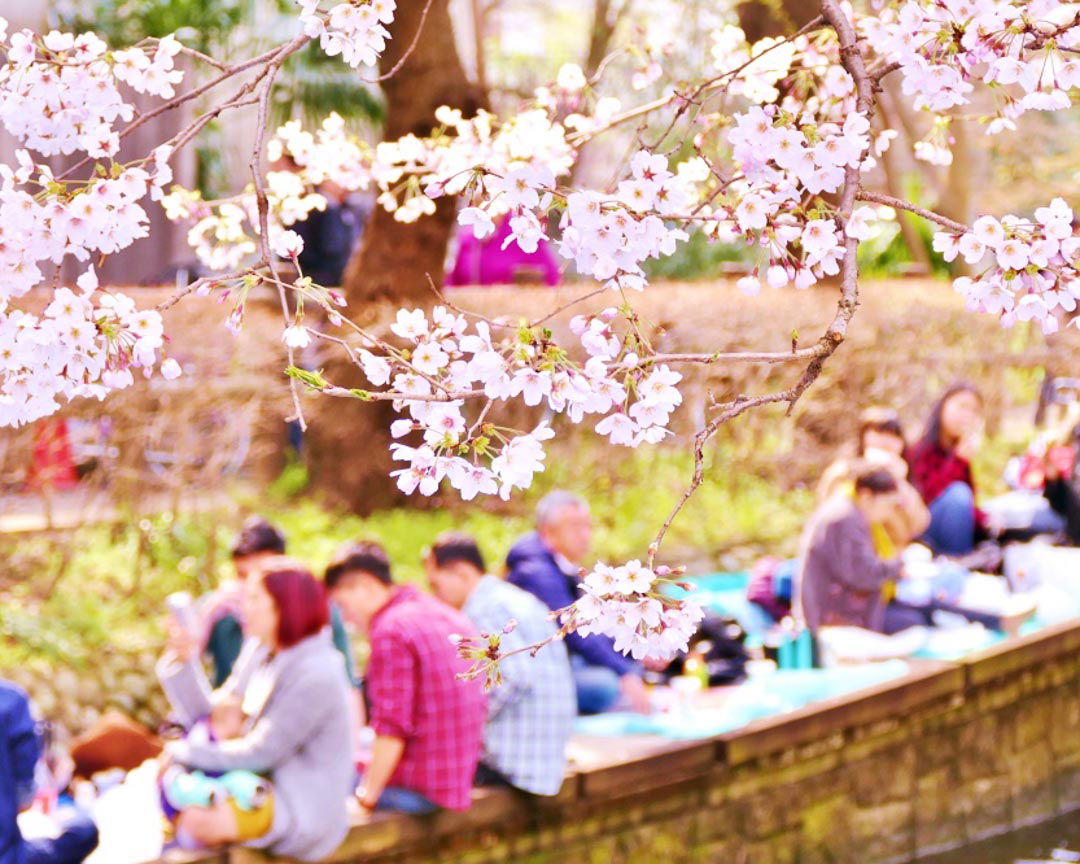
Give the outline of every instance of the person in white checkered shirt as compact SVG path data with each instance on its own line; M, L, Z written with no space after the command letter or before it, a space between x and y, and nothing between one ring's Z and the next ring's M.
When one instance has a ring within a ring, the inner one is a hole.
M564 641L556 639L539 650L534 658L528 650L500 662L503 681L488 696L488 717L477 781L478 785L505 784L535 795L554 795L559 792L565 772L567 744L577 711L576 692ZM511 620L517 625L502 637L501 647L508 652L544 641L556 632L547 607L532 595L488 573L476 542L466 534L452 533L441 535L423 558L430 585L437 598L462 611L482 633L504 631Z

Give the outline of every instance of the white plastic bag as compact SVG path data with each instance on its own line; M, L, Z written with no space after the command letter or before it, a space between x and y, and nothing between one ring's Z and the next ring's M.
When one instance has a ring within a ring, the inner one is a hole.
M87 864L141 864L161 858L163 843L163 815L161 810L157 776L159 763L153 758L127 774L123 782L107 790L95 801L92 814L99 831L99 846L87 860Z

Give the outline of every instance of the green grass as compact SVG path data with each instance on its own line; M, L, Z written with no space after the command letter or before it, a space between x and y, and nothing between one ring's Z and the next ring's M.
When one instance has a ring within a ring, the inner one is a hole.
M102 653L154 650L160 645L164 596L180 589L202 594L231 573L228 550L234 531L247 513L258 512L280 525L289 539L289 551L320 574L339 543L360 538L377 539L387 547L398 581L422 581L420 555L442 530L465 530L476 537L492 569L498 571L513 540L532 527L531 512L540 495L555 487L573 488L589 500L595 523L593 551L597 558L614 562L642 556L692 476L692 457L679 445L615 451L593 439L579 440L572 456L554 447L534 489L507 507L498 502L476 502L445 509L392 509L366 517L330 512L302 494L302 478L287 476L258 500L239 500L231 511L174 516L169 512L123 524L86 526L61 540L42 537L21 540L0 555L0 670L33 658L73 665L96 662ZM668 564L690 564L692 572L743 567L762 554L793 555L803 523L813 507L813 492L803 488L787 489L779 482L775 456L791 444L757 437L740 444L724 440L707 453L704 482L671 527L659 558ZM1026 443L999 438L988 440L974 466L983 497L1001 492L1000 474L1005 461Z

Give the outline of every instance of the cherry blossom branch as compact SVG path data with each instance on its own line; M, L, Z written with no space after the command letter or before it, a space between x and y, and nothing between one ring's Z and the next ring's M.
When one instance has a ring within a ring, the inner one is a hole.
M608 122L594 129L567 136L567 141L574 146L579 146L586 141L623 123L646 115L675 102L686 98L676 90L668 95L628 110L611 118ZM819 16L810 21L794 34L777 42L738 66L700 84L693 92L693 98L699 97L702 93L716 89L730 78L734 77L768 53L818 27L823 23L823 18Z
M165 300L151 308L155 311L162 312L177 304L182 299L196 292L204 286L210 286L238 279L251 272L250 270L243 270L222 275L201 277L175 293Z
M397 74L415 50L422 32L429 12L433 4L433 0L426 0L416 31L410 44L402 56L388 72L371 79L360 76L360 80L366 83L379 83L388 79Z
M819 343L811 347L785 352L732 352L656 354L648 355L645 359L655 363L683 363L707 365L720 362L728 362L763 363L768 364L789 362L817 357L825 353L825 348Z
M122 140L147 122L200 96L227 80L242 72L273 60L283 48L279 45L255 57L228 67L220 74L205 84L174 98L139 117L118 133L120 139ZM63 180L71 176L93 161L92 157L86 157L59 176L57 180ZM301 45L310 40L308 36L298 36Z
M269 246L269 204L266 188L266 180L262 165L265 154L265 146L270 98L273 82L281 65L287 57L307 42L309 37L301 34L279 49L275 55L268 63L259 101L257 127L254 146L249 164L254 179L259 225L259 245L261 255L278 285L278 293L284 319L288 327L290 315L286 293L279 276L275 256ZM298 384L294 377L290 377L289 386L294 408L294 419L298 422L302 431L306 431L307 426L300 401ZM295 367L295 348L287 343L287 353L290 367Z
M560 306L551 312L534 321L529 324L529 328L535 328L558 316L562 312L578 304L609 290L605 285L600 287Z
M885 205L893 208L908 211L929 221L934 222L956 233L963 233L969 230L968 226L937 213L892 196L861 189L856 193L859 200Z
M694 440L694 470L691 481L661 527L649 548L648 562L650 567L671 525L704 480L704 447L720 427L751 408L772 403L787 402L789 415L800 397L819 376L825 362L841 344L858 302L857 238L845 236L845 250L841 268L841 294L836 313L826 332L812 350L812 359L795 386L781 392L751 397L742 396L722 406L722 412L697 433ZM854 80L857 94L856 109L870 119L874 105L873 83L867 70L855 30L837 0L822 0L822 15L837 34L840 45L841 62ZM837 215L842 227L851 216L859 187L861 159L845 168L845 183Z

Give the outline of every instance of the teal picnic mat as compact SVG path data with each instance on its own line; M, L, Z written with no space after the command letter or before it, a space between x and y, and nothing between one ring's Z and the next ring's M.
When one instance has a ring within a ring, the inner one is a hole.
M687 711L648 715L618 712L578 718L574 730L580 734L594 736L657 735L674 740L687 740L713 736L739 728L755 720L788 712L814 702L853 692L905 675L909 667L905 661L891 660L885 662L829 669L778 670L749 680L740 685L722 707L714 709L698 708Z

